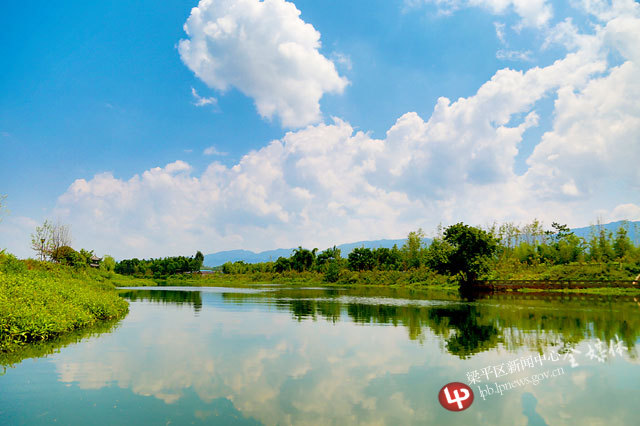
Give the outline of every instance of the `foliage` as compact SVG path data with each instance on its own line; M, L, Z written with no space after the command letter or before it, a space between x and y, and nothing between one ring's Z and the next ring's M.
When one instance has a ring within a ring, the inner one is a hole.
M520 227L512 223L494 225L485 230L460 223L439 231L429 246L425 247L423 230L411 232L402 248L355 248L345 259L341 257L340 249L334 246L316 255L317 249L309 250L299 246L289 258L279 257L275 262L247 263L241 261L222 265L219 270L224 273L206 277L202 280L235 282L326 283L341 285L430 286L434 284L448 286L459 281L470 282L480 278L497 279L592 279L625 280L635 278L640 271L640 249L631 241L625 228L615 232L615 237L601 227L594 227L592 243L577 236L565 225L553 222L550 230L545 230L541 222L536 220ZM175 281L181 285L207 285L196 280L191 284L172 278L164 281L163 286Z
M401 252L395 244L391 249L382 247L378 248L372 250L375 260L377 268L383 270L397 270L402 267L401 256Z
M131 275L139 277L162 277L177 274L192 273L200 271L204 257L198 250L195 257L187 257L183 256L171 257L167 257L160 259L141 260L136 258L122 260L115 265L114 271L119 274L126 275Z
M312 250L305 249L300 246L294 250L293 254L290 259L292 268L293 269L299 272L310 270L313 265L316 257L317 247Z
M329 248L319 254L316 259L316 264L319 269L322 270L324 266L331 262L335 262L339 263L341 259L341 250L334 245L332 248Z
M52 255L63 246L70 246L72 242L71 230L69 226L58 222L55 223L45 220L41 226L37 226L34 233L31 234L31 247L37 253L41 260L45 260L52 259Z
M116 263L115 259L111 256L107 255L105 255L102 260L100 264L100 268L107 271L114 271L115 269Z
M482 274L488 271L489 267L489 262L498 249L497 240L489 233L480 229L459 223L446 228L444 235L444 240L452 247L448 255L448 271L454 274L461 274L464 282L471 282L475 280Z
M408 235L407 240L401 249L404 261L405 261L406 269L419 267L421 263L421 257L423 246L423 240L426 236L421 228L416 231L410 232Z
M350 270L359 271L368 270L372 270L376 264L376 260L373 253L371 249L362 247L360 248L354 248L348 256L348 265Z
M327 269L324 275L324 280L330 283L334 283L338 281L340 277L340 271L341 269L339 260L331 259L328 263Z
M274 267L275 272L281 273L287 271L291 270L291 263L289 259L283 257L279 257L276 261Z
M25 343L43 341L73 330L91 325L98 321L120 317L128 311L128 303L116 295L113 285L100 271L91 269L80 269L30 260L22 262L11 255L0 254L0 351L11 351Z
M51 259L55 262L71 266L76 266L84 264L84 257L77 252L69 246L65 245L55 249L50 255Z

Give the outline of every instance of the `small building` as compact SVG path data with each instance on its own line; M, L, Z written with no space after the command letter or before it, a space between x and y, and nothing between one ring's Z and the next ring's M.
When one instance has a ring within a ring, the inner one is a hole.
M103 259L93 255L90 260L90 267L97 268L99 267L100 261Z

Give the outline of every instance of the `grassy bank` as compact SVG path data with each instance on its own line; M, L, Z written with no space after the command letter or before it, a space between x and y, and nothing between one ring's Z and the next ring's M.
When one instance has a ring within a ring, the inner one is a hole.
M147 281L159 286L246 286L265 284L276 284L333 287L331 286L348 287L354 286L371 287L381 287L419 289L457 290L459 284L455 278L438 274L426 268L420 268L415 270L405 271L356 271L342 270L334 282L328 282L324 273L312 271L286 271L281 273L271 272L227 273L218 273L198 275L176 275L162 278L148 279Z
M328 282L324 273L310 271L299 272L293 271L281 272L217 273L201 275L179 275L146 280L152 285L167 286L248 286L273 284L298 285L304 286L373 287L404 288L416 290L433 290L449 292L458 290L460 283L456 277L438 274L427 268L419 268L406 271L357 271L341 270L336 282ZM538 265L534 266L518 264L490 271L490 279L519 280L567 280L631 280L628 270L617 265ZM550 284L548 288L540 289L522 289L513 291L555 291L559 292L612 295L640 295L640 288L621 288L603 282L601 287L571 289L559 288Z
M487 277L488 279L509 280L589 280L599 281L602 280L633 280L640 272L640 264L633 262L609 262L605 263L589 262L577 262L559 265L539 264L530 265L525 263L521 263L514 259L507 259L497 263L490 271Z
M69 332L93 325L101 321L123 317L128 311L128 303L116 295L114 281L129 285L136 281L128 277L119 277L112 273L90 269L76 269L72 267L30 260L22 261L11 255L0 253L0 351L5 352L13 351L27 343L45 341Z

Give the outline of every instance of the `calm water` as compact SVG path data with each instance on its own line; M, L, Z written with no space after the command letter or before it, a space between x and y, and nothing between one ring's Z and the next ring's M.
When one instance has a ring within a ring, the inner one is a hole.
M528 295L497 296L468 301L453 296L425 298L405 291L297 289L276 286L259 289L236 288L124 290L120 294L131 301L127 318L48 345L35 346L3 363L11 362L0 378L0 424L264 424L268 425L345 424L403 425L408 424L565 425L637 425L640 396L640 363L637 350L640 336L640 305L631 298L595 298ZM456 381L469 384L476 395L473 404L463 412L450 412L441 407L436 396L445 384Z

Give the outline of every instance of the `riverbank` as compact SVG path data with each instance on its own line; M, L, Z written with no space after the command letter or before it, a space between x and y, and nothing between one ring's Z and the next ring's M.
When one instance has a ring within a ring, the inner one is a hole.
M98 323L123 317L128 311L128 303L117 295L114 285L139 285L140 279L118 276L111 272L89 269L77 269L72 267L30 260L19 260L11 255L0 253L0 352L11 352L28 343L45 341Z
M439 274L425 267L404 271L356 271L342 270L334 282L327 281L326 274L313 271L298 272L294 271L281 272L215 273L178 275L146 280L150 285L167 286L248 286L282 284L295 286L348 287L382 287L457 292L461 284L456 277ZM640 286L628 287L619 286L602 280L619 280L632 282L627 266L590 264L578 265L512 265L491 269L489 276L494 280L533 280L532 286L503 287L498 286L491 290L495 292L508 291L544 291L615 295L640 295ZM583 288L570 288L553 284L559 280L566 282L592 280L600 283Z
M299 272L295 271L288 271L280 273L272 272L257 272L236 274L230 273L185 274L146 280L160 286L227 286L258 285L263 284L268 285L277 284L334 287L349 287L353 286L427 289L457 291L459 284L455 277L441 275L427 268L419 268L414 270L404 271L356 271L342 270L335 281L331 282L326 279L326 274L320 272L310 271Z

